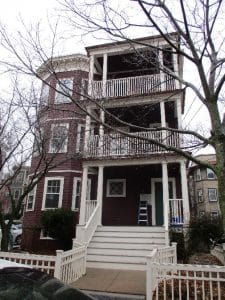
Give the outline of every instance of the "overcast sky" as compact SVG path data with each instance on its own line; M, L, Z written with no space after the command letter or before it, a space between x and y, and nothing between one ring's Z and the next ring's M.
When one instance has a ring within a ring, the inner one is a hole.
M0 13L0 17L1 21L9 27L13 31L20 29L20 18L27 24L36 22L40 21L42 25L46 30L45 31L46 36L48 37L48 20L52 21L56 20L54 18L57 14L57 10L59 7L57 0L40 0L36 1L32 0L0 0L1 8ZM55 55L69 54L74 53L85 53L84 47L88 45L100 43L96 40L96 41L92 38L87 36L82 38L77 36L71 40L62 40L58 51ZM192 94L188 94L186 98L186 108L184 116L184 120L186 124L191 120L196 127L202 121L207 119L201 104L194 105L192 104L193 98ZM204 123L206 126L206 120ZM47 25L43 26L45 23Z

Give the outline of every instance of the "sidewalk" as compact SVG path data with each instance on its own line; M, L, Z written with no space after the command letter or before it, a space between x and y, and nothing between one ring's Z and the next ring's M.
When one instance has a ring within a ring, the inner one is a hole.
M97 291L101 292L116 293L136 295L146 295L146 275L144 271L117 270L111 269L105 269L87 268L87 274L75 282L71 284L71 286L83 290Z

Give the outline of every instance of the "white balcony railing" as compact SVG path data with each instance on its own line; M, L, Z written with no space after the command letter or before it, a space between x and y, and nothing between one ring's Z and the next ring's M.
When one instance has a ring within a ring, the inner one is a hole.
M95 99L108 98L115 98L131 96L144 95L157 92L170 91L174 91L177 87L177 83L175 79L171 76L167 74L151 74L153 75L148 75L132 77L123 78L107 80L105 85L103 85L103 81L92 81L88 86L88 80L83 78L82 85L82 95L87 95Z
M164 130L166 131L157 131L141 132L133 133L132 136L126 136L119 134L106 134L102 136L97 135L91 136L88 142L87 149L83 156L90 157L100 157L123 156L129 156L140 155L163 152L167 151L158 145L154 144L147 139L155 140L168 146L179 148L181 143L181 134L175 132L171 132Z

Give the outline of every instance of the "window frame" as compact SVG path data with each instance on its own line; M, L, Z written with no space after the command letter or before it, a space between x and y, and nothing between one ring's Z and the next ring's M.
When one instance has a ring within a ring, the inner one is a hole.
M126 197L126 179L122 179L118 178L119 179L107 179L106 197ZM110 184L112 183L116 183L114 182L118 182L123 184L123 193L121 194L116 194L118 195L112 194L110 194Z
M217 210L213 210L215 211L210 211L210 215L211 219L216 218L218 218L219 214L219 211Z
M207 175L207 179L210 180L215 180L216 178L216 176L214 172L212 172L214 171L208 168L206 169ZM209 177L209 174L213 174L213 177Z
M73 181L73 185L72 202L71 209L74 211L79 211L80 209L80 207L76 207L77 201L76 202L76 197L79 196L81 201L81 194L82 182L82 178L80 177L74 177ZM90 200L91 192L91 178L88 178L87 185L87 191L86 200ZM77 195L76 190L77 192L77 182L80 182L80 195Z
M51 136L49 144L49 153L67 153L68 143L69 127L69 123L55 123L57 124L52 124L51 127ZM52 144L54 131L55 130L53 129L58 127L65 127L67 130L67 137L65 139L64 144L62 149L62 147L57 151L56 152Z
M72 103L71 99L68 97L72 97L73 93L73 89L74 79L73 77L63 77L65 78L60 78L56 84L56 88L54 100L54 104L61 104ZM69 81L69 86L64 82L62 81ZM61 91L63 93L60 93ZM69 96L66 96L67 94ZM58 92L59 90L60 92ZM64 95L65 93L66 95Z
M218 201L218 197L217 188L208 188L208 198L209 202L217 202ZM210 190L214 190L215 191L215 195L214 193L215 196L215 199L211 200L210 197Z
M41 92L40 98L41 100L41 105L48 105L50 90L50 86L46 83L43 82Z
M197 189L197 203L203 203L204 201L203 193L203 189ZM199 200L200 198L201 196L201 201ZM201 195L200 193L201 191Z
M57 176L59 177L45 177L44 188L42 204L42 210L47 210L60 208L62 207L62 203L64 187L64 177L63 177ZM58 206L56 207L46 208L46 199L47 193L48 181L50 181L51 180L59 180L60 182L60 189L58 195L59 195Z
M33 189L28 193L26 204L26 211L33 211L34 209L35 202L36 198L36 194L37 186L36 184ZM31 194L33 191L33 195L32 208L28 208L29 198L32 194Z
M197 168L196 173L196 181L200 181L202 178L201 169L199 168Z

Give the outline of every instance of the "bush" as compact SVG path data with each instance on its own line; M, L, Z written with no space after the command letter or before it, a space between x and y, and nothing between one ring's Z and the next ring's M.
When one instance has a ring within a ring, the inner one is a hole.
M186 262L187 260L187 251L186 251L184 235L182 231L181 232L176 230L172 228L170 231L170 242L176 242L177 244L177 257L178 261Z
M223 235L222 219L221 217L213 218L209 215L203 215L205 216L194 218L192 218L189 226L188 243L188 248L190 253L196 252L200 252L207 253L210 251L210 246L211 242L210 239L215 240L221 237L222 233Z
M52 238L57 239L60 243L62 249L65 250L71 249L72 245L72 241L74 226L73 218L74 216L73 212L69 209L61 208L57 209L44 211L42 214L41 221L44 230L47 235Z

